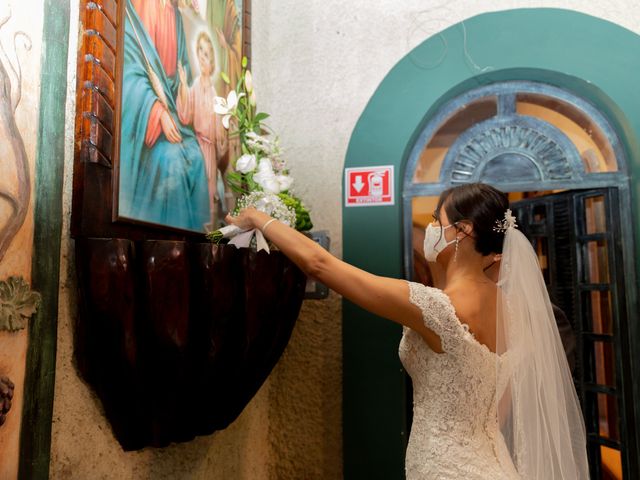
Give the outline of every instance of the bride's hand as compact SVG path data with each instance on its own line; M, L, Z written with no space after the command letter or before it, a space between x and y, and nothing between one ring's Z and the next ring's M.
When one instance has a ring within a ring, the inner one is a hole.
M241 210L237 216L233 216L229 213L224 220L229 224L235 225L243 230L247 230L257 228L259 224L258 220L260 215L266 216L268 218L265 214L260 212L254 208L250 207Z

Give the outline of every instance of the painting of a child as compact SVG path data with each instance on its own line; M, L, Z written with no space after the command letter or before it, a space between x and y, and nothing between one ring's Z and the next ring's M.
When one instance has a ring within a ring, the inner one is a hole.
M215 52L212 40L208 33L203 30L198 34L196 42L196 50L200 73L189 87L187 76L183 66L179 65L180 86L178 91L177 106L179 118L181 123L192 126L203 155L209 190L209 206L214 218L218 196L222 193L217 191L217 181L218 169L223 176L226 169L226 154L228 146L227 134L218 116L214 114L214 100L217 95L214 83L214 73L216 69Z

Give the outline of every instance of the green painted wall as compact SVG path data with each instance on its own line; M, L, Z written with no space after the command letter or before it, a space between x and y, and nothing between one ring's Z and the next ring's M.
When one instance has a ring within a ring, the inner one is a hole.
M637 202L640 197L638 139L640 135L640 96L638 92L640 73L640 36L615 24L577 12L555 9L520 9L479 15L447 29L422 43L399 62L384 79L367 105L353 132L345 160L345 167L394 164L396 200L395 206L343 208L344 260L374 273L398 278L402 276L402 184L406 160L416 137L438 106L460 93L477 86L500 81L525 79L544 82L564 88L592 101L609 119L618 132L630 163L634 219L638 216ZM395 479L404 477L405 413L404 376L396 353L402 329L345 301L343 310L344 398L344 470L346 479L373 478ZM634 226L636 238L640 238L640 220Z

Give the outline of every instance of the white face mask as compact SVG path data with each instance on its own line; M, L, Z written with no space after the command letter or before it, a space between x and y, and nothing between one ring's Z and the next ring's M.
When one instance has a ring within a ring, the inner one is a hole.
M457 240L455 238L447 243L444 233L446 229L456 225L454 224L440 228L430 223L425 230L425 237L423 246L424 250L424 256L428 262L435 262L439 253Z

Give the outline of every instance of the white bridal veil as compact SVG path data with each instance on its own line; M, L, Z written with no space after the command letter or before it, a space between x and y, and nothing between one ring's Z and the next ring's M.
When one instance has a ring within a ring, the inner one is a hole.
M497 399L499 424L512 461L521 477L528 480L557 480L589 479L586 451L586 438L583 418L543 277L540 270L537 256L528 240L517 228L515 218L508 209L504 220L496 229L506 232L498 284L499 288L497 325L498 381Z

